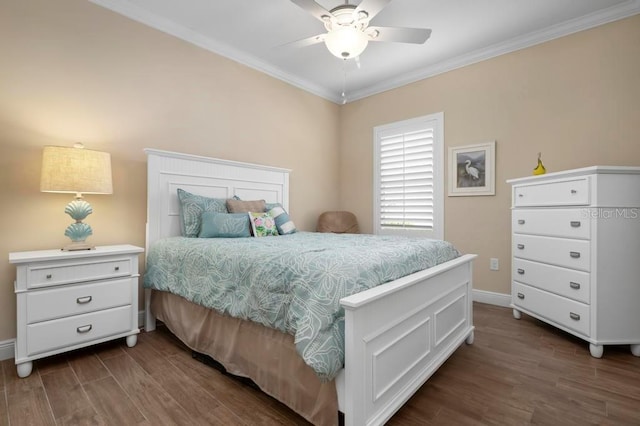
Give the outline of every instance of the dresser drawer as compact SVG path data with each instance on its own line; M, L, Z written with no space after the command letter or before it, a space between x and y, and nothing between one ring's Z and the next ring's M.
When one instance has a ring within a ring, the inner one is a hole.
M117 259L87 260L75 262L44 262L30 265L27 272L27 288L37 288L70 283L106 279L130 275L132 270L131 262L129 258Z
M535 236L519 234L513 234L512 239L512 254L517 258L542 262L558 266L586 271L590 271L590 241L569 239Z
M580 239L590 239L590 223L588 210L584 209L514 209L512 212L512 229L514 233L529 234Z
M120 307L33 324L27 326L27 355L30 356L56 350L131 331L134 328L132 324L132 305Z
M522 284L514 282L512 288L512 304L545 319L554 322L559 325L588 337L590 336L590 309L589 305L578 302Z
M543 263L533 262L517 258L513 258L513 280L522 283L572 299L586 304L590 304L590 273L548 265Z
M551 206L574 205L588 205L590 201L589 196L589 180L587 177L550 182L546 182L519 186L514 186L513 191L513 205L517 207L528 206Z
M119 306L132 305L131 277L123 279L71 286L67 286L30 292L26 294L28 310L27 315L27 323L30 324L42 321L86 313Z

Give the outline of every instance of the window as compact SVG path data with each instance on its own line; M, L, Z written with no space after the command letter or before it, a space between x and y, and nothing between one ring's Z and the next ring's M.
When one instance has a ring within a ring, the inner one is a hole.
M442 239L444 235L443 200L443 129L444 113L438 113L376 127L374 129L374 234L399 234Z

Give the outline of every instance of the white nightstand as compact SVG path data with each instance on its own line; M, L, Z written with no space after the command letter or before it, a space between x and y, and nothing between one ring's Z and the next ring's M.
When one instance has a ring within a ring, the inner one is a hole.
M144 250L133 245L98 246L93 250L65 252L60 249L10 253L9 262L17 266L17 278L15 284L15 291L17 299L17 334L15 346L15 361L19 377L27 377L32 373L32 360L126 336L126 343L130 348L137 343L138 323L138 257Z

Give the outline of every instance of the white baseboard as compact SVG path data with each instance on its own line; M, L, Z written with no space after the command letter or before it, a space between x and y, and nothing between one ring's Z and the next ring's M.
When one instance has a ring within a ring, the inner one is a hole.
M499 306L506 307L510 307L511 300L511 296L512 295L473 289L472 291L473 295L473 301L477 302Z
M14 350L15 344L15 339L9 339L11 340L0 341L0 361L5 360L12 358L14 358L15 354Z
M14 358L15 354L15 339L9 339L11 340L0 341L0 361L12 358ZM138 312L138 323L140 328L144 325L144 310Z

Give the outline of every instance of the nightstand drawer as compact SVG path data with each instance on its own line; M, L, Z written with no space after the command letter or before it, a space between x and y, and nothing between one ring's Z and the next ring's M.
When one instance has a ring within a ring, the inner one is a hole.
M63 263L59 262L46 262L30 265L27 274L27 288L37 288L64 284L113 278L130 275L132 268L130 259L126 258L120 259L98 260L93 259L76 262Z
M512 250L514 257L526 260L530 260L542 262L558 266L586 271L590 271L590 241L569 239L536 236L519 234L513 234L512 240L513 244Z
M71 347L75 345L131 331L134 328L132 324L131 305L85 314L33 324L27 326L27 355L31 356L63 348Z
M512 229L514 233L527 234L582 239L590 239L590 222L588 214L588 209L515 209L512 213Z
M26 295L28 308L27 317L28 324L101 310L119 306L132 305L132 299L131 278L126 278L118 280L99 282L30 292Z
M547 206L570 205L588 205L590 201L589 198L589 179L585 177L567 180L534 184L518 186L513 188L513 205L518 207L527 206Z
M544 290L548 291L588 304L590 303L590 273L564 268L549 265L541 263L528 261L514 257L513 262L513 280Z
M589 337L590 333L590 309L589 305L578 302L553 294L518 283L513 283L512 292L512 303L516 306L521 308L545 319Z

